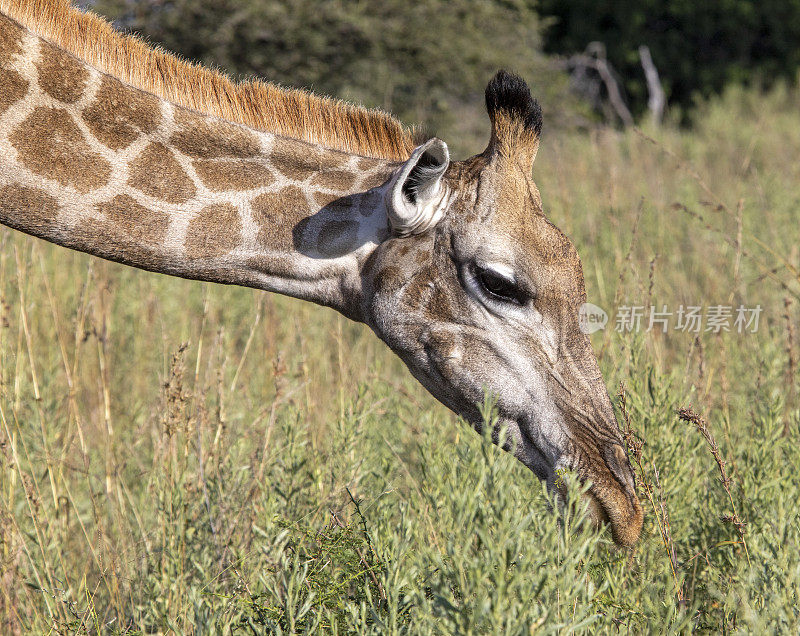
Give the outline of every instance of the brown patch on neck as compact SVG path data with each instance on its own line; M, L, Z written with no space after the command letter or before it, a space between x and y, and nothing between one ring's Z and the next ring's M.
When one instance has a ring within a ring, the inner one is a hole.
M18 25L6 19L0 19L0 65L7 63L9 60L22 51L22 31Z
M351 251L355 245L358 233L358 224L348 219L334 220L327 223L320 228L317 238L317 248L320 254L333 258L341 256Z
M267 165L257 160L245 160L216 159L212 160L196 160L192 165L205 186L214 191L241 191L254 189L271 185L277 179Z
M268 192L255 197L251 202L253 220L260 228L257 237L259 244L271 249L283 249L294 242L293 233L295 226L309 215L311 211L302 189L295 185L290 185L277 192Z
M110 163L98 154L91 150L78 126L66 110L44 107L38 107L25 119L9 137L12 144L18 152L20 161L29 169L38 175L58 181L61 185L71 185L83 194L107 184L111 171Z
M242 239L242 225L239 211L234 205L226 204L213 204L203 208L200 212L189 224L185 244L187 258L194 259L224 256L240 244Z
M127 232L129 228L120 226L116 221L111 221L101 218L81 217L73 227L70 232L59 244L103 258L152 271L163 271L154 267L165 258L158 253L162 246L150 241L138 241L132 245L131 235Z
M157 128L161 118L159 103L155 97L144 92L126 87L122 83L104 75L93 104L83 112L83 119L97 138L112 150L125 149L143 133L151 133Z
M4 219L3 223L22 231L36 235L49 227L54 225L58 217L59 205L56 199L41 190L13 184L0 188L0 212L10 211L10 214L3 214ZM25 210L24 214L17 213L20 210Z
M180 165L170 149L162 144L153 142L149 144L133 162L130 171L129 184L138 190L152 197L172 203L184 203L195 195L196 189L192 181Z
M239 126L233 126L224 122L219 122L183 109L176 109L174 116L175 124L177 128L170 141L179 151L191 157L205 159L225 157L238 158L250 158L258 156L261 151L260 142L255 134Z
M96 209L120 231L139 243L154 245L159 245L163 242L168 228L169 220L168 215L160 211L149 209L139 204L131 197L127 195L118 195L109 201L97 204Z
M77 101L84 91L89 78L89 74L85 66L72 56L57 48L40 41L40 54L36 64L38 73L40 87L53 98L66 103L73 103Z
M28 87L28 82L20 74L13 70L7 70L0 68L0 85L3 89L0 93L0 116L13 104L24 97L27 93Z
M317 186L324 189L342 192L347 192L353 187L355 180L355 176L352 172L339 170L317 173L311 181L311 186Z
M276 145L271 156L272 164L285 176L295 181L303 181L312 175L336 169L347 163L349 156L339 152L324 151L317 147L291 141Z
M135 36L119 34L105 19L71 6L69 0L0 0L0 11L84 62L133 86L181 106L253 128L355 154L391 160L406 160L416 145L415 132L380 110L369 110L329 98L320 97L304 91L283 88L256 80L237 84L221 73L184 61L173 55L151 47ZM6 25L0 31L0 55L8 55L17 43L13 38L13 28Z

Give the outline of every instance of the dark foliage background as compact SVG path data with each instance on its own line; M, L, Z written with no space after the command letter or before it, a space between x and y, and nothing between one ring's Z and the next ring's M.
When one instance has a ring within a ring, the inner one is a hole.
M584 50L590 42L599 41L605 45L607 57L620 75L632 111L640 113L646 108L648 95L638 51L640 44L649 46L670 104L681 108L683 119L697 100L719 93L730 83L770 85L779 79L795 80L800 62L800 0L715 0L711 2L696 2L692 0L644 0L633 2L618 0L538 0L540 14L553 18L544 32L545 52L567 54Z

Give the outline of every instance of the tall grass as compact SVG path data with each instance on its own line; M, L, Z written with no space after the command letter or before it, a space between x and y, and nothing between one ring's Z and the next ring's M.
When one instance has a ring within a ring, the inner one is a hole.
M93 259L0 230L0 630L4 633L464 633L797 631L800 582L800 465L797 345L799 154L795 91L781 88L766 97L737 89L705 107L696 131L596 132L544 139L535 171L550 217L573 238L582 256L590 301L612 312L615 305L762 305L758 333L615 332L613 323L593 337L609 389L626 386L619 418L626 430L647 514L641 543L625 552L583 523L578 484L569 484L570 500L560 515L536 478L438 405L369 331L324 309L257 292L165 278Z

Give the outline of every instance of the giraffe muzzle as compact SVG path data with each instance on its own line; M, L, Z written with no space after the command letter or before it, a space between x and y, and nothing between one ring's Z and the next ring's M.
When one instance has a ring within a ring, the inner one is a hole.
M629 547L635 544L640 535L643 522L643 510L636 492L634 475L624 449L620 444L612 443L603 450L602 455L605 462L605 466L592 466L587 477L592 483L587 494L589 501L589 511L595 524L608 523L615 543L622 547Z

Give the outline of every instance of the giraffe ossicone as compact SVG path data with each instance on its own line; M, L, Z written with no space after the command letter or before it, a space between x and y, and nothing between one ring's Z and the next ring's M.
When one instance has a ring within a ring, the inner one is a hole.
M590 484L587 495L594 520L609 523L616 543L632 545L642 526L642 510L613 410L588 338L580 329L579 308L586 301L581 263L571 241L547 220L531 172L541 135L542 113L523 80L502 70L486 87L486 103L491 123L490 144L480 155L451 162L445 141L421 139L388 115L261 83L235 85L219 73L187 64L132 37L118 34L103 20L72 7L67 0L0 0L0 223L61 245L147 270L194 279L254 287L324 304L366 324L401 357L415 377L438 399L480 430L484 391L492 391L499 417L495 440L505 428L504 446L553 489L559 490L558 472L568 468Z

